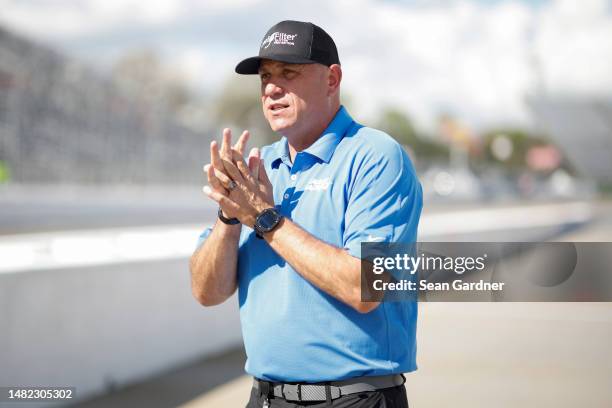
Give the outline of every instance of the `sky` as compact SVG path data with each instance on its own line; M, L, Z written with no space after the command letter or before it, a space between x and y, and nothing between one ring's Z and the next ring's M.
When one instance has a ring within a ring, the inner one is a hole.
M531 126L533 122L524 98L531 95L594 97L611 97L612 90L612 0L312 0L308 1L236 0L209 1L191 0L0 0L0 24L103 69L131 50L149 48L159 53L167 64L182 74L198 88L209 94L219 93L227 81L235 77L234 66L240 59L257 54L260 41L267 29L279 20L292 19L314 22L330 33L337 43L343 70L343 88L350 96L357 118L373 119L380 110L388 106L395 106L409 114L420 127L432 128L441 113L453 114L468 126L482 128L506 125Z

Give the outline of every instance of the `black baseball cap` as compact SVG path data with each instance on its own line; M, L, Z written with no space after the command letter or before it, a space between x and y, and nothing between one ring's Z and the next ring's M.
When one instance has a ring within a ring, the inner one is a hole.
M262 59L267 59L285 62L302 64L319 63L328 66L340 63L336 46L330 35L313 23L287 20L278 23L269 29L262 40L258 56L245 59L236 65L235 72L239 74L257 74Z

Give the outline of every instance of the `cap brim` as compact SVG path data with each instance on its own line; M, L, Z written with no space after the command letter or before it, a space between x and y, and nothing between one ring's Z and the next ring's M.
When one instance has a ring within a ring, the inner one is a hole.
M252 57L245 59L236 65L235 69L235 73L247 75L254 74L258 74L260 64L263 59L278 61L283 62L301 64L311 64L317 62L302 57L289 55L269 55L271 56L259 57L261 56Z

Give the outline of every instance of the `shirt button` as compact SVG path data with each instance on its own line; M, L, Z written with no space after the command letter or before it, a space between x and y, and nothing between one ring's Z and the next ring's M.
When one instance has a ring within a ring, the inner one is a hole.
M295 174L291 175L291 180L294 180L294 182L297 178L297 176L298 175Z
M288 199L289 198L289 194L284 194L284 199Z

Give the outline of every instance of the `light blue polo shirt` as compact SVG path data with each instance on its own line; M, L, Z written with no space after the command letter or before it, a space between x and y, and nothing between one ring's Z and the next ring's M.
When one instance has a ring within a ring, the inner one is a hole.
M317 288L298 273L263 240L256 238L253 229L243 226L239 243L238 274L240 316L247 359L245 371L258 378L272 381L315 382L337 380L353 377L408 372L416 369L416 338L417 302L385 302L369 313L362 314ZM346 250L355 257L360 257L360 242L416 242L418 224L422 206L422 190L410 160L402 147L386 133L355 123L345 108L341 107L321 137L291 162L286 137L262 149L266 170L274 188L275 204L282 214L319 239ZM200 243L209 235L209 228L200 236Z

